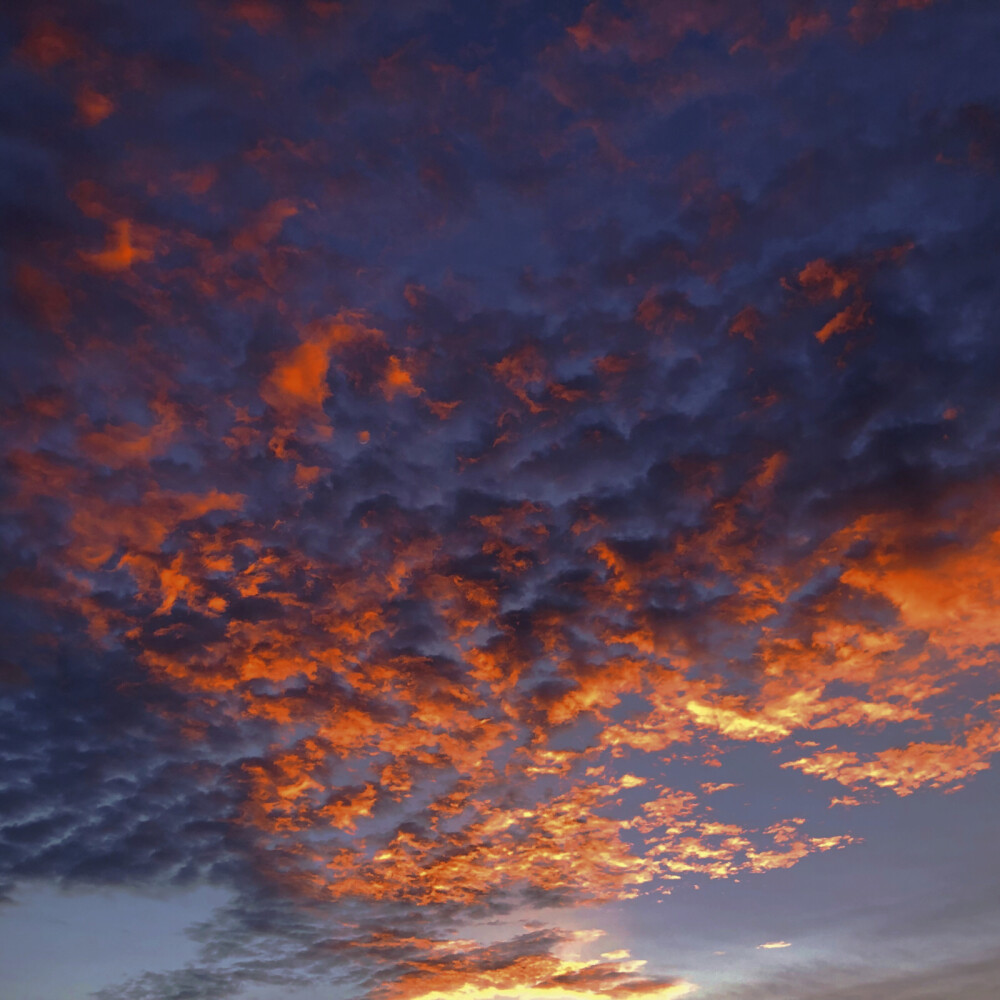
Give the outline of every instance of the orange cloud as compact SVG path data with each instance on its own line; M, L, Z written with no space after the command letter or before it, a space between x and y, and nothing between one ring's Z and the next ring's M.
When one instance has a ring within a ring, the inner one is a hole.
M839 312L821 328L815 332L816 339L821 343L825 343L831 336L852 331L870 323L868 302L858 301L848 306Z
M272 450L280 457L286 457L285 445L296 429L305 421L320 438L328 438L334 430L323 410L323 404L330 394L328 378L335 357L345 363L349 350L363 345L383 348L383 336L380 331L366 325L365 318L361 313L341 312L335 316L310 325L303 330L301 343L278 357L274 366L261 387L261 396L278 414L278 426L271 442ZM395 368L388 362L389 377L396 379L385 390L387 394L402 391L412 395L420 392L396 359Z
M975 659L997 640L996 620L1000 611L1000 529L995 527L992 513L975 499L959 508L949 519L924 525L914 525L884 517L870 522L878 545L870 556L841 574L844 582L862 591L885 597L897 608L903 623L911 630L926 633L931 642L953 657ZM934 545L925 543L949 531L955 540Z
M181 430L182 424L178 410L166 400L158 400L149 405L157 419L149 429L133 423L108 425L99 430L89 431L80 436L80 449L91 460L117 470L132 462L146 462L165 451Z
M544 384L546 373L546 363L539 350L534 344L526 343L500 360L491 367L496 379L507 387L527 408L532 413L542 412L542 407L528 393L528 389L538 389Z
M788 36L793 41L798 41L811 35L825 33L832 26L832 19L827 11L815 11L811 12L799 11L789 19L788 28Z
M641 976L644 961L630 959L627 952L604 955L601 960L580 960L541 950L544 938L535 941L527 936L502 944L485 947L470 946L460 951L441 948L442 952L411 963L411 970L378 992L379 1000L527 1000L624 1000L635 997L645 1000L674 1000L693 991L694 985L676 978ZM562 935L556 947L565 952L575 944L585 944L599 936L599 932L577 931Z
M894 791L898 796L905 797L922 787L944 788L990 767L989 757L1000 751L1000 725L995 722L982 722L968 731L962 742L948 743L916 742L878 752L864 760L856 752L833 750L787 762L783 765L826 780L833 780L851 789L869 784Z
M105 250L96 252L80 252L80 256L86 263L99 270L110 272L119 272L129 270L134 263L151 261L155 255L149 231L145 229L139 229L129 219L121 219L112 224L112 233L108 235Z
M259 252L279 235L285 220L298 214L298 206L290 199L279 199L269 204L257 214L251 222L234 236L232 243L234 250L240 253L250 253Z
M756 342L757 335L764 326L764 318L758 309L752 306L746 306L735 316L731 322L729 329L730 334L734 336L741 336L752 343Z
M841 298L846 292L857 286L860 279L860 272L853 268L840 268L823 259L816 259L807 264L798 274L798 283L810 301L819 302L824 300Z
M43 20L36 23L24 39L18 51L38 68L47 69L81 56L84 50L82 39L70 30L52 21Z
M207 193L213 186L218 178L218 168L213 164L207 164L189 171L179 172L173 175L172 180L191 196L198 197Z
M384 396L387 400L391 401L400 393L413 397L421 395L423 391L413 380L411 372L405 369L398 356L390 355L380 386Z
M230 5L228 12L230 17L243 21L249 25L259 34L264 34L275 29L281 22L283 18L281 9L275 5L264 0L238 0Z
M98 124L110 116L115 111L115 104L110 98L87 85L83 85L77 93L75 102L78 114L85 125L92 127Z
M266 383L262 394L265 400L278 408L289 409L300 408L305 410L320 409L329 392L326 382L330 361L328 350L324 343L307 341L299 345L288 355L276 365Z

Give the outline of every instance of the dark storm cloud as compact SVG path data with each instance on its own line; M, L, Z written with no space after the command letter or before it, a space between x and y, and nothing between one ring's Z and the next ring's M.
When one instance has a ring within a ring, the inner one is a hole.
M138 676L125 657L107 658L99 672L90 655L62 651L51 665L34 676L27 690L8 705L2 751L4 770L3 823L0 827L4 870L17 879L52 878L64 883L114 885L141 882L184 884L212 874L213 866L229 867L240 852L239 838L226 825L235 804L218 765L207 759L190 759L162 719L162 712L178 712L183 706L168 693L161 696ZM222 751L233 750L233 738L217 727L212 740Z

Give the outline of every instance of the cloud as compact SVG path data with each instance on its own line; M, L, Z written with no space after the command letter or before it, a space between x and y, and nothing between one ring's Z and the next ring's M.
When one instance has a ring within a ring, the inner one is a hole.
M988 94L995 15L947 4L800 5L591 3L536 15L524 6L433 3L52 5L14 17L0 217L13 249L1 292L10 352L2 374L4 663L0 664L0 877L77 886L219 884L235 893L217 928L197 927L200 962L105 991L110 996L207 998L331 982L356 997L668 998L691 991L665 958L648 973L617 949L594 961L568 955L570 931L494 938L489 920L662 898L676 887L783 871L863 840L866 814L900 797L952 792L987 771L998 748L996 460L995 95ZM914 59L925 75L904 93Z

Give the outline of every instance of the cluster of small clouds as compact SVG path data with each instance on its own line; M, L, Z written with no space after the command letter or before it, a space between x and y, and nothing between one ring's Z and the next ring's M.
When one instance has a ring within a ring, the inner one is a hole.
M4 289L10 361L3 375L5 660L0 664L0 879L96 885L217 882L240 897L202 936L203 963L107 990L105 996L227 998L246 985L336 981L377 1000L679 998L693 987L625 956L565 958L573 934L547 928L494 945L454 938L457 926L516 911L664 895L684 880L761 874L855 842L841 809L758 820L725 770L752 746L773 748L772 771L792 791L817 783L839 807L963 786L1000 752L995 660L1000 600L994 316L1000 113L978 70L989 62L997 16L981 7L921 2L578 4L566 15L537 4L254 3L34 6L14 20L4 88L21 93L0 212L13 251ZM898 76L923 52L929 61L920 81Z

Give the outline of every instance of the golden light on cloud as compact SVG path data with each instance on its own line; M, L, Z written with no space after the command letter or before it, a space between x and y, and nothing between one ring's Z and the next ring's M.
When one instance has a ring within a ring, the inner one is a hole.
M411 998L411 1000L620 1000L624 998L636 998L640 1000L673 1000L693 994L697 988L693 983L676 982L668 985L652 985L647 988L640 984L626 986L620 989L612 988L608 990L572 989L559 986L543 986L527 984L507 989L496 989L488 987L467 986L448 991L433 991Z

